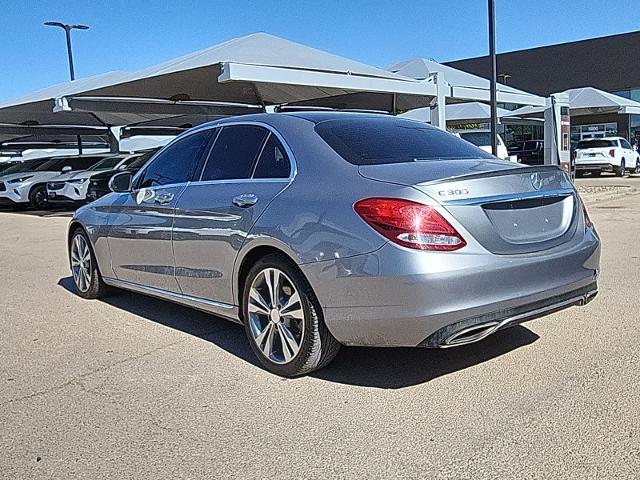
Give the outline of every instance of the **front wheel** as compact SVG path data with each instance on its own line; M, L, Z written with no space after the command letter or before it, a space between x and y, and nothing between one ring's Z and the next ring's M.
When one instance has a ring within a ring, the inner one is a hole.
M260 259L250 270L245 281L243 293L242 309L245 331L252 349L262 365L272 372L285 377L295 377L322 368L331 362L340 348L340 344L329 332L324 322L321 307L310 285L294 263L285 257L275 254Z
M43 210L47 209L49 205L47 195L46 186L42 185L33 188L29 194L29 204L31 208L38 210Z
M103 296L108 292L108 287L103 281L99 271L95 257L88 238L84 230L78 227L73 234L69 248L69 257L72 274L77 293L81 297L87 299L95 299Z

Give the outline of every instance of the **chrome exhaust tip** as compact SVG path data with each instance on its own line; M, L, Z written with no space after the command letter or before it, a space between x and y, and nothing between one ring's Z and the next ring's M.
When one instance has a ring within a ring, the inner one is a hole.
M477 342L485 338L493 333L501 327L502 323L495 321L480 324L465 328L456 332L444 340L440 346L440 348L446 348L458 346Z

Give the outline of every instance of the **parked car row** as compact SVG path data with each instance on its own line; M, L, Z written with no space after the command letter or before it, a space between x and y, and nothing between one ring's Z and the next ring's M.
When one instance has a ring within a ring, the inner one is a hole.
M139 169L141 160L147 161L155 150L151 151L126 154L113 154L113 153L48 157L29 160L11 166L0 173L0 205L16 208L46 209L53 204L63 204L78 205L91 201L108 192L108 187L102 188L98 181L99 188L95 191L90 190L94 176L104 174L104 182L108 182L111 175L134 166Z

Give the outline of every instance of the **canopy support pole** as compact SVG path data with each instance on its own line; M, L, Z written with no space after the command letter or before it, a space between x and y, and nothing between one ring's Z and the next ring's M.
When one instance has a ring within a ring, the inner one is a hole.
M447 129L446 120L446 94L447 84L442 74L436 71L432 76L436 89L436 96L433 100L431 106L431 122L432 126L445 130Z

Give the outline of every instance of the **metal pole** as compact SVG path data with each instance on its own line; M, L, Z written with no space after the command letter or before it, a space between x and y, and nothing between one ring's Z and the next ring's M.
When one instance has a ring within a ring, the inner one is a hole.
M64 28L66 35L68 57L70 76L71 81L75 80L75 75L74 71L73 58L71 40L71 29L69 26L65 26Z
M491 146L493 155L497 155L497 109L496 90L497 76L495 42L495 0L488 0L489 35L489 53L491 64L490 93L491 123Z

